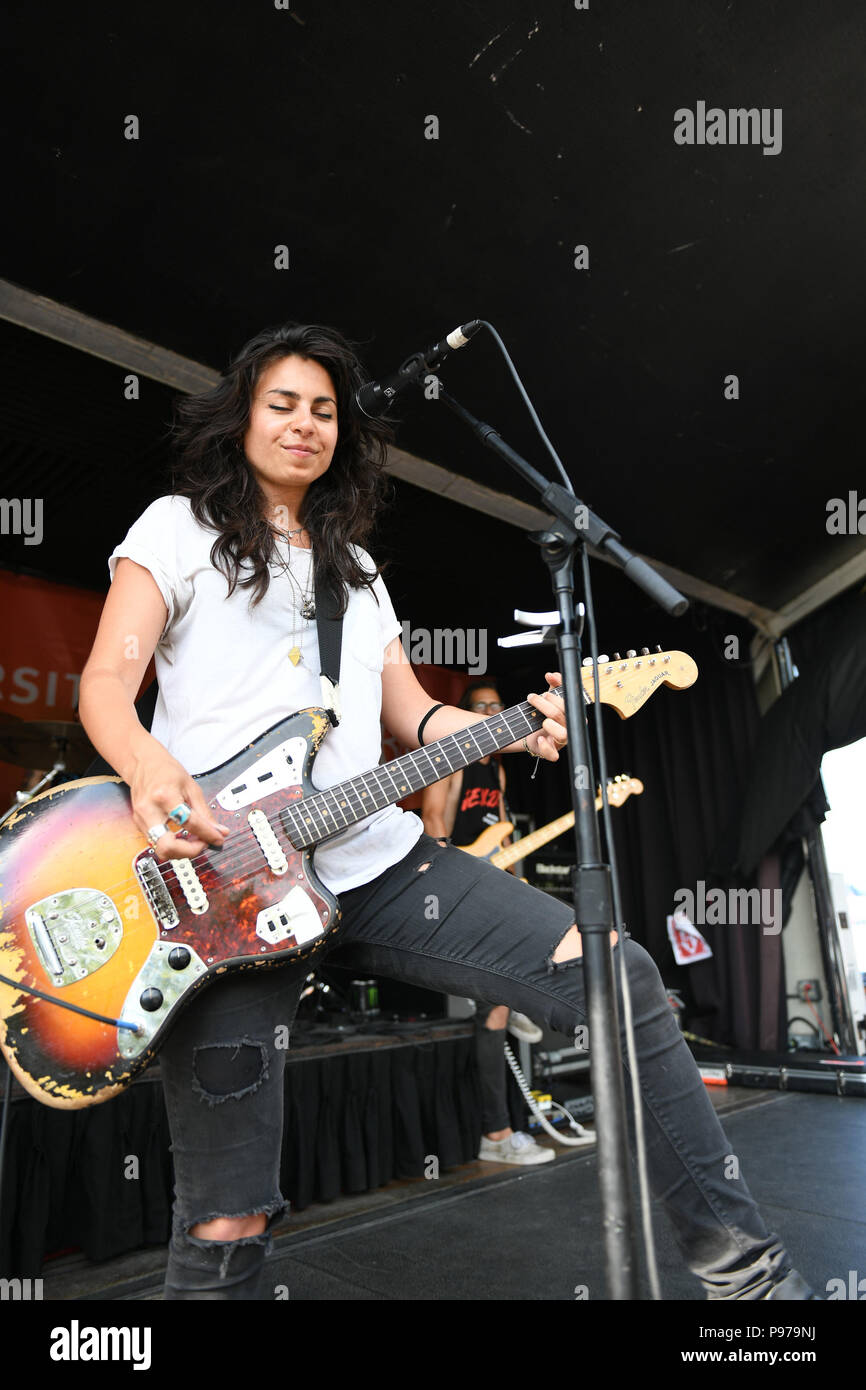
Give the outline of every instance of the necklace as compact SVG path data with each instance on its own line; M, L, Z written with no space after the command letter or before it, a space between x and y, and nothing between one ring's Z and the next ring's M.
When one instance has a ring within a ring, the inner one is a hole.
M298 612L303 620L312 621L315 617L314 581L312 566L309 591L305 591L295 579L289 564L279 556L279 562L291 585L293 597L292 612L292 628L291 645L287 656L294 667L301 661L302 653L297 641L297 618ZM289 532L288 535L298 534L304 528L299 528L298 531Z

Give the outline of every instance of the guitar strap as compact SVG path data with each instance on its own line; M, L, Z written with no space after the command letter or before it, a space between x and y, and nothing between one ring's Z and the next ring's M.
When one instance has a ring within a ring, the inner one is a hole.
M314 581L315 608L319 650L322 703L334 727L338 725L341 717L339 683L341 657L343 614L339 614L336 595L330 587L321 585L317 576Z

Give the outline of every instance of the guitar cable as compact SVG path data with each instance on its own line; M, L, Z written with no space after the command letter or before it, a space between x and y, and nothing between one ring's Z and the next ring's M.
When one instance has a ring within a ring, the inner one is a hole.
M69 1002L60 1000L33 987L25 985L0 974L0 982L9 986L21 992L32 995L42 1000L77 1013L83 1016L119 1029L124 1029L137 1033L141 1032L140 1025L108 1017Z
M528 1085L523 1072L512 1051L509 1043L505 1041L504 1048L507 1062L514 1076L518 1086L528 1106L543 1128L556 1140L563 1145L588 1148L595 1143L595 1135L584 1129L565 1108L558 1103L551 1101L551 1105L565 1117L578 1137L570 1137L559 1132L550 1124L538 1105Z

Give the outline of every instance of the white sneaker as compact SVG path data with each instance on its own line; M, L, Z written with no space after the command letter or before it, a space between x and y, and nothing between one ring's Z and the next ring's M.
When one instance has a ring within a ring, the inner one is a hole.
M515 1011L510 1011L507 1023L507 1031L520 1039L529 1043L536 1043L542 1040L543 1031L526 1016Z
M552 1161L556 1156L554 1150L539 1146L527 1133L515 1132L500 1141L494 1141L482 1136L478 1158L482 1161L527 1165L537 1165Z

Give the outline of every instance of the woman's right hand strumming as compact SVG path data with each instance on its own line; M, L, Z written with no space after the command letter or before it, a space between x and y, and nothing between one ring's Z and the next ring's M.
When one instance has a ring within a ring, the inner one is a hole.
M229 828L221 825L214 819L198 785L178 761L150 736L147 746L139 755L132 770L127 773L134 820L139 829L149 838L151 830L161 825L166 825L166 832L152 841L159 859L191 857L200 853L208 846L221 847L229 833ZM168 825L172 811L183 805L191 812L181 831L175 824Z

